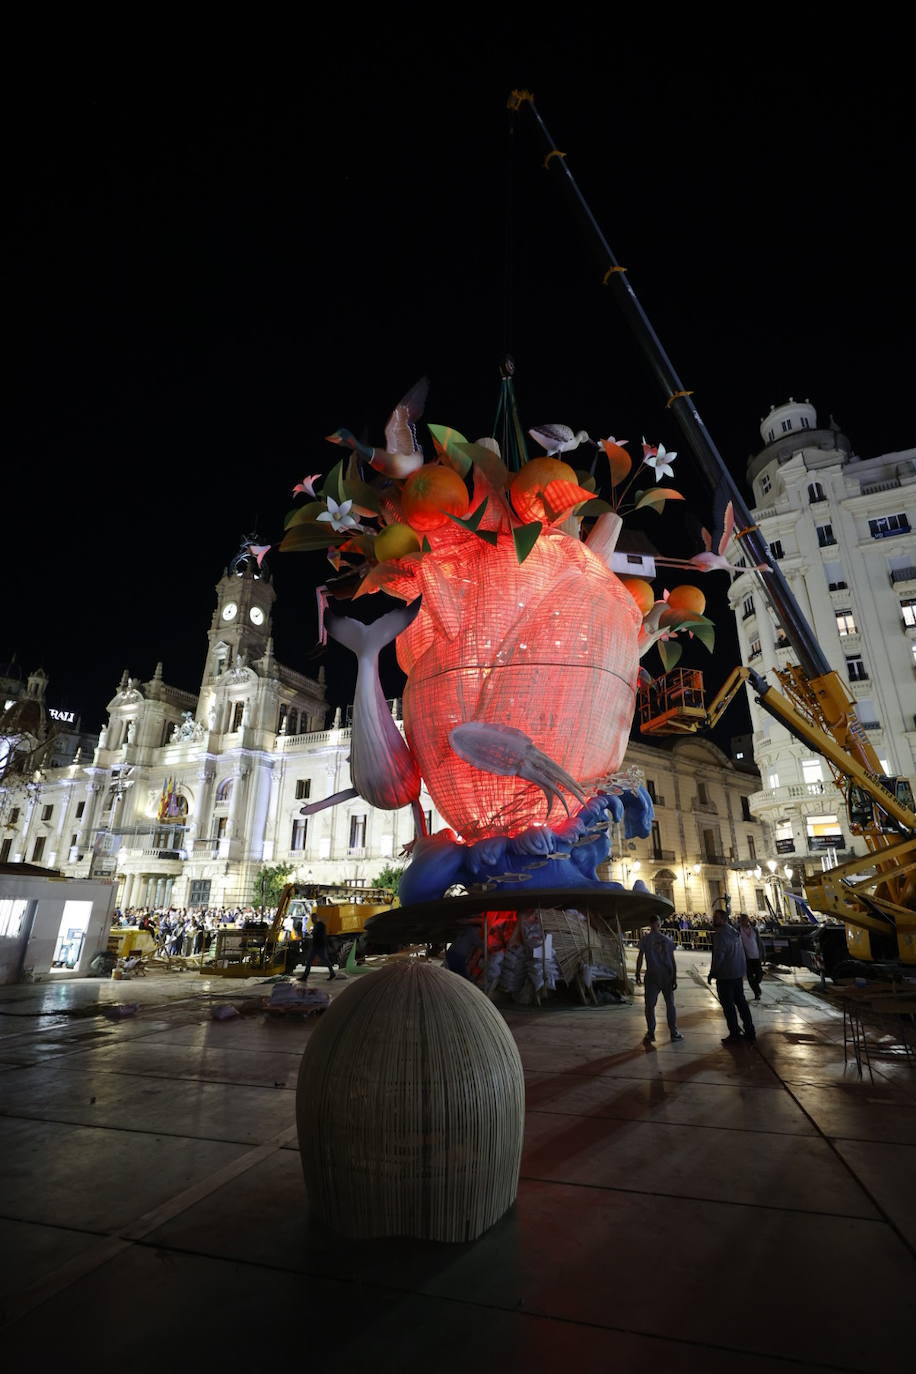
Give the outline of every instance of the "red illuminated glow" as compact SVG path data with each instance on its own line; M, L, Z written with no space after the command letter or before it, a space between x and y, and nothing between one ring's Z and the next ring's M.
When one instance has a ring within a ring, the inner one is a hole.
M405 731L431 796L447 823L467 841L519 831L545 821L546 801L536 783L484 773L457 757L447 739L453 726L471 721L513 726L527 734L536 747L567 770L586 789L620 766L632 723L638 667L637 637L641 615L613 572L578 539L557 531L544 532L521 565L509 531L501 527L496 548L453 523L429 533L430 553L404 566L404 576L386 589L409 600L423 594L421 615L398 638L398 660L408 679L404 695Z

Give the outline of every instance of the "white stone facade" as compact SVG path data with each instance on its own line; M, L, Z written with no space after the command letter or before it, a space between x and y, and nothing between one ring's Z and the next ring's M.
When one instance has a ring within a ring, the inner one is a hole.
M773 409L760 425L765 447L750 461L748 471L756 520L832 667L847 680L861 721L887 773L914 777L916 767L916 447L861 460L833 422L822 426L811 403L790 401ZM753 753L763 786L751 799L752 812L772 827L780 862L808 872L851 852L865 853L864 841L851 835L842 798L833 783L827 765L759 708L749 692L753 729ZM736 615L743 661L777 684L773 671L796 659L792 649L780 646L780 634L755 574L749 571L734 579L729 598Z
M249 559L218 583L200 692L196 697L165 684L160 664L147 683L124 676L108 707L108 718L92 760L46 771L39 794L20 798L15 822L0 831L8 842L7 858L56 867L71 876L116 879L118 906L232 906L250 901L255 876L263 864L292 863L300 881L373 883L381 870L415 837L412 810L378 811L358 798L302 819L301 806L349 788L350 731L337 715L329 729L323 685L276 662L269 626L274 589ZM746 813L746 797L760 787L756 776L737 768L711 743L687 739L668 749L633 743L625 762L642 770L658 800L656 829L650 839L626 843L617 835L610 875L631 885L638 878L673 900L679 910L706 912L719 894L729 890L737 909L758 901L746 874L756 857L770 855L764 829ZM171 787L178 824L157 820L164 791ZM419 802L433 831L444 825L427 794ZM7 818L17 809L7 797Z

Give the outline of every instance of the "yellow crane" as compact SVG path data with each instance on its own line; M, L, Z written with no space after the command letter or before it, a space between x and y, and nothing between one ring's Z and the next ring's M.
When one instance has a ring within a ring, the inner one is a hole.
M687 733L713 725L746 682L756 694L760 706L827 761L846 798L851 830L864 838L869 854L805 880L809 906L844 921L850 955L859 959L898 960L907 965L916 965L916 810L909 780L887 776L856 715L854 700L827 659L697 410L692 391L684 386L635 293L626 267L619 263L573 175L567 155L559 150L527 90L512 91L507 105L514 114L527 113L544 143L544 170L558 182L596 250L600 282L620 308L709 487L731 502L735 520L735 537L798 661L776 672L781 692L748 667L736 667L708 709L704 703L702 673L681 669L664 675L640 693L641 730L648 735Z

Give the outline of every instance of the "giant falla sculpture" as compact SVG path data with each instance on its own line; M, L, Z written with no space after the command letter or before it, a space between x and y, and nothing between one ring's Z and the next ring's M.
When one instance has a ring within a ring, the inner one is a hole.
M609 854L608 824L622 820L626 837L649 834L653 803L635 773L620 773L634 711L642 655L658 641L666 670L681 652L673 637L690 632L711 648L713 632L702 593L695 586L677 586L657 600L649 582L617 576L610 565L624 513L682 498L659 482L676 456L646 442L636 468L622 440L598 440L556 425L530 431L547 453L509 469L492 438L471 443L455 430L430 424L435 456L427 459L416 432L426 395L425 381L409 392L387 421L385 449L371 447L343 429L328 437L349 451L324 479L307 478L293 489L307 500L288 514L281 551L326 549L338 575L318 592L323 613L327 597L356 598L381 590L406 603L369 624L326 611L322 628L353 651L359 663L352 727L351 789L303 808L305 814L357 795L383 810L413 805L420 834L400 887L403 904L431 900L458 884L471 891L604 886L595 872ZM403 699L405 741L392 720L378 677L378 652L393 639L407 679ZM728 527L717 552L655 561L702 572L723 564ZM422 783L451 829L426 837L418 801ZM580 472L558 455L588 455Z

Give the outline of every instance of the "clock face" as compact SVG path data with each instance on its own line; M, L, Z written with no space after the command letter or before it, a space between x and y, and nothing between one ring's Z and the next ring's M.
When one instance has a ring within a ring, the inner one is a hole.
M252 623L259 626L264 622L264 612L260 607L252 606L249 612L249 616Z
M237 614L238 608L236 603L230 602L225 605L222 612L222 618L226 621L230 621L234 619Z

